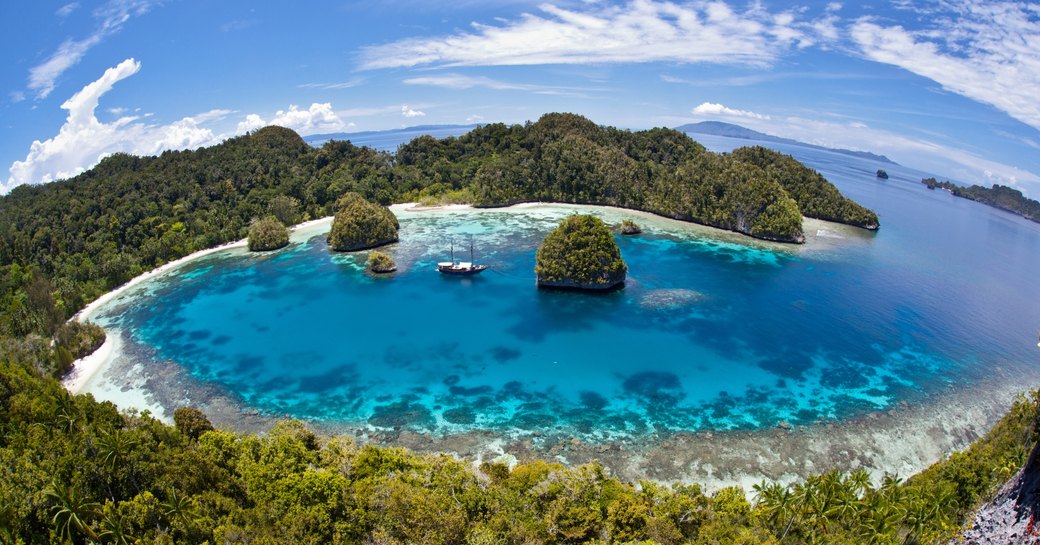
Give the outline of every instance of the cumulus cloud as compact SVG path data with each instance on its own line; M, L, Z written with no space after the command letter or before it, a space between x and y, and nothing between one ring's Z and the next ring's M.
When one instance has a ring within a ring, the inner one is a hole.
M102 96L113 88L116 83L137 73L141 67L140 63L131 58L108 70L97 80L87 85L60 106L68 112L66 120L56 136L43 141L34 141L24 161L14 161L9 170L10 176L1 189L5 193L15 186L27 183L42 183L75 175L93 166L105 156L118 152L141 154L155 154L168 149L194 148L218 142L219 138L212 130L201 125L221 119L229 114L229 110L214 110L163 125L144 124L139 116L123 116L110 123L100 123L95 114Z
M767 120L771 118L767 115L759 114L751 111L735 109L727 107L721 104L716 103L704 102L691 110L691 113L702 116L707 115L716 115L757 119L762 120Z
M1040 15L1035 7L1019 3L976 1L942 4L952 12L943 15L935 14L925 19L931 23L921 30L908 30L901 26L884 25L868 18L861 19L850 27L851 39L865 57L878 62L894 65L935 81L947 90L990 105L1031 126L1040 129L1040 69Z
M36 92L36 96L41 99L47 97L55 88L57 79L67 70L79 62L88 51L109 36L119 31L126 22L133 16L144 14L156 4L156 0L112 0L94 12L94 16L100 21L92 34L80 40L66 39L55 52L42 63L31 68L29 72L28 89ZM78 3L64 5L58 12L58 16L64 16L70 14L78 7Z
M575 9L565 9L549 4L540 5L541 15L526 14L516 20L501 20L499 26L474 23L472 31L441 37L408 39L367 48L362 51L361 66L368 69L424 66L455 66L614 63L666 61L687 63L702 62L764 66L770 64L786 50L810 45L818 39L809 22L799 21L794 11L771 13L759 4L754 4L745 11L735 11L723 2L684 4L651 0L634 0L624 5L589 4Z
M246 119L238 124L236 132L243 133L270 125L276 125L292 129L302 135L342 131L349 126L332 108L331 103L312 103L308 109L300 109L295 105L290 105L288 110L278 110L271 119L266 121L259 114L248 114Z
M404 117L408 118L421 117L426 115L426 113L422 111L416 110L411 108L407 105L402 105L401 109L401 113Z

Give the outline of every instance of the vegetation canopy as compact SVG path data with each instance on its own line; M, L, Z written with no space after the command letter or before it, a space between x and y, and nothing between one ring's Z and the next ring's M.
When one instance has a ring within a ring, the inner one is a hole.
M248 249L251 251L268 251L278 249L288 245L289 241L288 230L285 225L274 216L269 216L256 221L250 226L248 234Z
M367 261L367 266L370 271L377 273L388 273L396 270L396 265L393 259L385 253L373 250L369 254Z
M332 249L338 251L353 251L377 247L397 241L399 224L396 218L388 208L367 201L358 193L348 193L337 200L336 206L337 210L327 240Z
M620 250L609 229L603 221L591 215L575 215L567 218L543 240L536 253L536 271L538 285L545 287L588 289L607 289L623 284L628 268L621 257Z

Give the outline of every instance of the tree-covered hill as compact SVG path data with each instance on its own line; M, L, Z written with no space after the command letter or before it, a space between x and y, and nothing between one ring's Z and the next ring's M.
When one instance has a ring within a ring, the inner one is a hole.
M93 299L142 272L195 251L245 237L252 221L284 210L283 202L292 202L297 220L331 215L337 199L349 191L379 203L449 198L482 206L500 206L528 200L611 205L643 210L774 240L801 241L801 214L871 227L876 225L876 216L841 196L834 186L793 159L761 151L714 154L679 131L661 128L634 132L599 126L574 114L547 114L536 122L519 125L488 124L457 138L418 137L391 154L336 141L314 149L288 128L270 127L198 151L170 151L156 157L110 156L89 171L69 179L36 186L20 186L0 200L0 308L7 309L0 331L10 334L26 330L12 316L23 314L26 290L32 277L46 278L59 314L67 317Z
M921 181L930 189L940 188L948 191L956 196L972 200L1019 215L1034 222L1040 222L1040 202L1026 197L1019 190L1006 186L995 184L989 188L983 186L975 185L966 187L955 184L949 181L939 181L934 178L926 178Z

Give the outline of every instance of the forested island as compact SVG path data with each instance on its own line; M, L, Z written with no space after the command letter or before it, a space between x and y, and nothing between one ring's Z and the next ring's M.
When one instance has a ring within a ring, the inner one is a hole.
M563 220L543 241L537 250L535 270L538 287L600 291L606 291L623 285L626 277L627 267L620 254L620 250L609 229L600 219L586 214L580 215L574 214Z
M174 426L63 390L58 379L75 359L96 349L105 335L98 327L67 320L85 304L139 274L192 252L246 237L254 219L274 216L282 224L331 215L340 197L351 191L380 204L429 198L462 200L490 206L531 199L616 204L792 241L800 234L800 216L815 214L876 228L877 217L829 189L808 169L763 149L713 155L681 133L663 128L632 133L599 127L579 117L556 113L526 126L487 125L459 139L416 139L393 155L334 141L314 150L290 130L270 127L210 148L144 157L115 154L81 176L44 185L17 187L0 206L0 543L424 543L428 544L615 543L943 543L1013 470L1022 465L1037 439L1038 403L1023 397L994 429L972 447L903 482L893 477L873 486L864 471L820 474L790 486L764 482L750 490L731 487L707 493L695 484L628 483L618 480L599 464L570 467L536 460L510 467L490 461L478 467L445 455L419 455L399 449L359 445L347 437L320 437L298 422L282 422L264 437L215 430L198 410L177 410Z
M949 181L939 181L935 178L924 178L921 183L926 185L930 189L940 188L948 191L956 196L972 200L1019 215L1034 222L1040 222L1040 202L1025 197L1019 190L1006 186L995 184L990 188L977 185L966 187L955 184Z

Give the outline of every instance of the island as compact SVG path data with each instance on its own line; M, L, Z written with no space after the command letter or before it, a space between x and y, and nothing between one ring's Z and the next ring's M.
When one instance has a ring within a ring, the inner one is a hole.
M175 410L173 424L84 395L71 395L58 380L73 360L95 351L105 338L100 328L69 320L89 302L138 275L197 251L246 238L251 221L276 194L303 219L328 216L343 193L354 191L380 206L423 192L488 191L497 198L528 198L551 186L572 199L608 199L623 181L643 183L623 194L628 204L649 207L655 192L683 195L690 207L707 197L685 183L714 187L696 161L758 176L769 170L705 151L687 137L666 129L635 132L590 129L583 135L539 123L509 127L499 124L443 144L420 139L394 155L335 141L314 150L291 130L271 126L211 147L147 157L115 154L74 178L36 186L18 186L0 201L0 411L0 454L5 472L0 484L0 541L18 543L222 543L227 542L282 543L578 543L607 538L613 542L704 543L800 543L818 539L836 543L949 543L1015 468L1035 459L1040 393L1017 397L1003 419L968 448L903 481L893 476L873 480L863 467L847 475L832 471L795 480L707 489L696 483L665 485L650 479L635 485L594 460L604 452L575 453L582 442L571 437L554 460L462 459L356 442L354 438L320 436L298 421L282 421L258 434L215 429L202 410ZM525 178L494 176L584 164L576 152L594 141L596 153L619 161L596 176L563 170L535 185ZM688 435L677 448L722 439L720 433ZM783 205L804 211L810 205L792 198ZM452 155L473 157L473 164L446 161ZM994 187L996 194L1014 196L1014 189ZM673 171L681 165L685 172L680 186ZM1017 529L1019 538L1036 529Z
M338 199L336 205L337 210L327 241L332 250L348 252L378 247L398 241L399 223L394 215L388 208L367 201L360 195L351 191Z
M600 219L588 214L575 214L562 221L543 241L537 250L535 271L539 288L603 291L623 287L628 267L622 259L619 248L606 224Z
M250 251L269 251L278 249L284 247L289 244L288 230L285 225L274 216L270 216L254 221L250 226L247 239L247 246Z
M933 177L922 179L921 183L932 190L939 188L948 191L956 196L985 204L1020 216L1031 221L1040 223L1040 202L1026 197L1019 190L1006 186L995 184L990 188L977 185L966 187L955 184L949 181L939 181Z
M624 219L621 224L619 230L622 235L634 235L642 233L640 226L633 221L629 219Z
M527 125L488 124L457 139L418 138L398 149L398 165L413 168L443 185L440 190L449 195L454 188L466 188L475 206L495 207L534 201L618 206L733 231L766 240L803 243L802 215L876 229L879 224L876 215L842 196L830 182L793 158L756 146L725 154L712 153L680 131L662 128L634 132L599 126L579 115L554 113L542 116L537 122Z
M898 164L885 156L864 151L860 151L838 148L830 148L788 138L779 137L757 131L735 124L717 121L704 121L680 126L675 129L686 133L701 134L751 140L778 144L791 145L856 157L873 161L878 161L891 164Z
M385 253L374 250L369 253L367 261L367 268L372 272L378 274L384 274L393 272L397 270L396 265L392 258Z
M732 154L735 159L761 168L787 192L796 202L800 213L807 217L851 225L869 230L877 230L880 224L877 214L842 195L838 189L820 174L792 157L761 146L737 148Z

